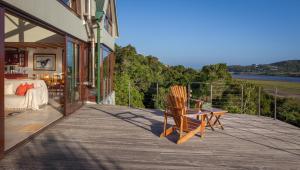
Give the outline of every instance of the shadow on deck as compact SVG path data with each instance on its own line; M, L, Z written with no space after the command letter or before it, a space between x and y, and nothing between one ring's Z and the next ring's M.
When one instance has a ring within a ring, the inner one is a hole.
M85 107L38 135L30 142L7 155L4 159L0 161L0 169L198 169L200 168L219 169L271 168L296 169L300 167L299 159L300 157L300 129L291 125L269 118L246 115L228 114L221 118L226 130L217 129L213 131L207 128L205 137L202 139L196 136L184 144L178 145L175 142L179 136L176 134L171 135L167 138L159 138L163 125L163 120L162 113L159 111L144 109L133 109L125 107L113 106L85 105Z

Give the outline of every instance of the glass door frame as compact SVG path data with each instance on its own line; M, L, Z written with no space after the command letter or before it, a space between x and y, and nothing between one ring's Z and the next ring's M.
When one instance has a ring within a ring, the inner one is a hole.
M82 56L80 62L81 60L81 68L83 68L79 71L81 71L81 76L82 86L81 91L82 89L81 95L82 93L81 98L83 101L87 101L88 99L89 90L88 86L89 82L89 59L90 53L89 49L90 49L88 44L87 43L83 43L83 45L81 47L81 52Z
M63 71L65 76L64 77L65 80L63 81L65 82L64 87L65 85L64 94L64 115L66 116L72 113L80 108L84 103L84 94L82 89L84 88L83 81L83 74L85 70L83 70L83 58L87 56L85 56L84 47L86 44L78 40L72 38L68 36L65 36L65 50L63 59L64 61L64 69ZM70 83L68 79L68 70L67 72L68 66L68 49L67 51L68 46L68 42L71 42L77 45L79 45L79 53L78 51L79 59L78 57L79 66L78 64L79 73L78 77L79 75L78 81L79 79L78 85L79 83L79 90L78 88L79 94L79 99L77 103L70 103L68 100L69 93L68 88L69 83Z
M5 122L4 103L4 54L5 56L4 47L4 39L5 41L4 34L4 25L5 23L4 18L4 14L5 10L0 5L0 159L3 158L4 154L4 148L5 134L4 136L5 125L4 127Z

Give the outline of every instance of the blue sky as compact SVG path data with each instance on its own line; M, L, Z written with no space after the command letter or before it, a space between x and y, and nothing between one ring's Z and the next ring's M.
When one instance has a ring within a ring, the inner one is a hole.
M300 0L118 0L117 3L120 36L116 43L122 46L129 44L135 46L139 53L146 55L152 55L157 57L166 64L175 65L180 64L191 67L198 68L204 65L217 63L238 64L244 65L256 63L267 63L290 59L300 59Z

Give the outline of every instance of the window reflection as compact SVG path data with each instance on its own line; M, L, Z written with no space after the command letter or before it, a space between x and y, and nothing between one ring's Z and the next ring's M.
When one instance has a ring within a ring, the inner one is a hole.
M111 3L110 0L107 8L106 13L104 20L104 27L107 32L111 35L112 35L112 14L111 7Z
M112 91L112 87L111 80L112 77L110 75L111 70L110 66L111 58L112 51L108 48L102 45L102 54L103 58L102 72L102 78L101 82L102 86L102 98L104 98L108 96Z
M62 2L69 6L71 5L70 2L70 0L62 0Z
M67 97L68 103L72 103L71 104L79 101L80 99L80 93L79 95L80 90L79 81L80 83L79 76L79 57L80 51L79 44L73 43L72 41L68 41L67 44L67 72L68 84L67 82L68 95Z
M67 6L71 8L76 14L80 15L80 10L81 12L80 6L80 2L81 4L80 0L61 0L61 2L65 4Z

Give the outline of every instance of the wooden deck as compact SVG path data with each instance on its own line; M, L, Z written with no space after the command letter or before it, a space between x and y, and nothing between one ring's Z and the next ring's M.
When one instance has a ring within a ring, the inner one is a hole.
M163 118L161 113L151 110L130 109L126 107L87 105L72 115L59 121L56 125L49 128L40 134L36 136L33 140L5 156L0 162L0 169L81 169L194 169L300 169L300 129L282 122L269 118L246 115L227 114L221 119L225 127L224 131L217 129L214 132L207 128L206 135L203 139L196 136L186 143L178 145L173 142L178 138L176 134L166 138L160 138L158 137L162 129Z

